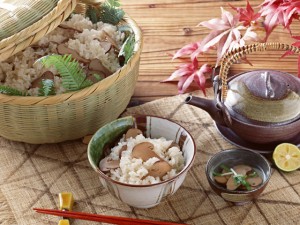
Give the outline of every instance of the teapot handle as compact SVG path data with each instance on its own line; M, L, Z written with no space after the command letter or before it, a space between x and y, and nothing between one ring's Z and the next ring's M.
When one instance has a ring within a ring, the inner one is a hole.
M270 50L280 50L291 51L295 53L300 53L300 48L291 45L280 43L275 43L257 43L240 47L228 52L223 56L221 61L220 64L221 66L219 76L220 76L221 84L221 101L224 102L226 98L228 89L227 81L227 77L229 70L230 66L239 60L244 56L253 52L260 52Z

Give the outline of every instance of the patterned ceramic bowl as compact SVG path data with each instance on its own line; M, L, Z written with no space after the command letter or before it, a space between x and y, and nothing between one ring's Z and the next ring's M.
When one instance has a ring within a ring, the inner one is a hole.
M185 178L188 171L191 167L195 157L196 148L195 143L191 135L180 125L167 119L151 116L131 117L131 116L116 120L100 128L93 136L88 146L88 156L90 164L99 175L101 183L113 196L131 206L139 208L149 208L158 205L164 197L174 194L181 185ZM146 137L157 138L163 137L169 140L173 140L179 145L184 157L184 168L176 175L170 179L155 184L143 185L135 185L123 183L113 180L100 170L98 165L100 161L104 157L107 146L114 146L114 143L130 128L134 127L136 124Z
M212 189L220 196L225 200L232 202L237 205L241 205L251 201L255 198L257 198L267 185L271 176L271 168L267 160L263 156L258 153L249 150L239 149L231 149L222 151L214 155L208 162L206 166L206 175L209 183ZM252 190L229 190L224 186L216 182L214 178L214 172L218 171L221 165L225 165L228 169L238 165L245 165L249 166L254 169L257 173L262 179L261 184L255 187L252 187Z

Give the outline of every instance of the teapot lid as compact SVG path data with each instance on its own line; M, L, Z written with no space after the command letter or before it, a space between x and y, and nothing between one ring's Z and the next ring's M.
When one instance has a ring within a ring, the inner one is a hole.
M290 74L273 70L253 70L255 71L246 72L235 76L230 79L228 85L228 92L227 97L224 103L233 117L246 122L250 121L258 124L265 123L288 123L300 118L300 79Z

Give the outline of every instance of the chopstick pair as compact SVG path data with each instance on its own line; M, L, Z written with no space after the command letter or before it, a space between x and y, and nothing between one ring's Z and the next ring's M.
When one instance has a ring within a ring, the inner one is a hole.
M34 208L35 211L39 213L52 215L64 217L69 218L85 220L109 223L120 225L142 225L140 224L147 225L185 225L187 224L169 222L159 221L148 220L142 219L130 218L113 216L105 215L93 214L81 212L77 212L67 211L48 209Z

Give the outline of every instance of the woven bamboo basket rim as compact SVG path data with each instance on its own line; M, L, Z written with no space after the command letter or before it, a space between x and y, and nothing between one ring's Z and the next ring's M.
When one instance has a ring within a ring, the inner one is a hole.
M77 3L77 0L59 0L55 8L54 8L46 15L41 19L17 33L0 41L0 61L3 61L34 43L39 40L43 36L44 36L53 30L72 13Z
M240 60L240 59L248 54L255 52L260 52L274 50L278 50L291 51L298 54L300 53L300 48L288 44L276 42L271 42L269 43L256 43L248 45L243 46L232 50L227 53L223 56L221 61L220 64L220 71L219 75L221 80L221 100L223 103L226 99L228 90L228 84L227 79L229 71L231 65Z
M104 79L86 88L76 91L50 96L11 96L3 94L0 94L0 103L15 105L29 106L34 105L53 105L68 101L76 101L92 95L96 95L106 89L110 86L117 80L126 75L131 69L131 65L135 63L139 60L139 58L142 47L143 40L142 39L142 34L138 26L135 21L126 14L124 17L125 22L132 28L135 35L135 40L134 53L127 63L117 71L111 75Z

